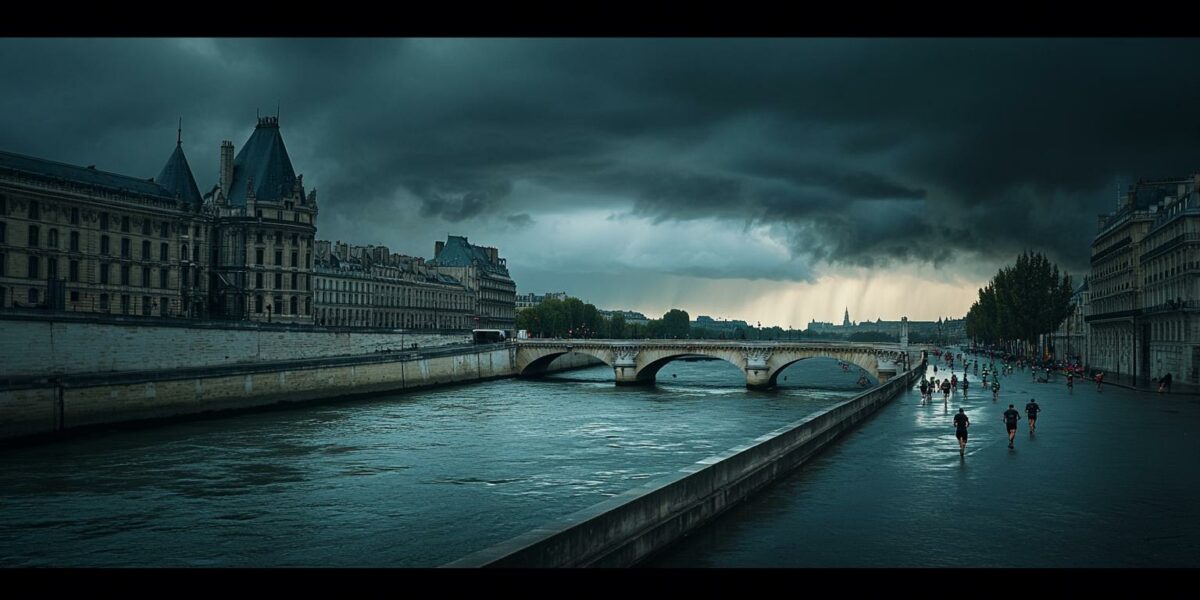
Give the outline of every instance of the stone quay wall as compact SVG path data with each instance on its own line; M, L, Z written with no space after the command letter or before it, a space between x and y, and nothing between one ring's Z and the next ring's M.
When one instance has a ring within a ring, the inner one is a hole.
M57 375L114 372L155 371L370 354L405 349L470 343L470 332L408 331L377 329L320 328L315 326L134 317L16 314L10 311L0 311L0 382Z
M219 412L333 399L343 399L446 385L474 382L515 376L515 347L510 343L484 346L463 346L362 356L118 374L93 374L60 377L0 387L0 442L25 442L66 432L130 422L167 419ZM550 370L559 371L601 364L591 357L571 353L557 360Z
M665 476L510 540L450 563L446 567L621 567L634 565L664 548L800 466L813 455L915 383L924 369L924 365L814 416L810 416L758 438L750 444L734 448L681 469L677 474Z

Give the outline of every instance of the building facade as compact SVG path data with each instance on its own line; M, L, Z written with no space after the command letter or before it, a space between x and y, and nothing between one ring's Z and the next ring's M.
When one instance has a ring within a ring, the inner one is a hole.
M1144 385L1170 372L1175 382L1200 384L1200 353L1195 342L1200 339L1197 321L1200 297L1200 200L1197 196L1200 174L1184 178L1139 182L1130 186L1122 196L1115 212L1100 217L1099 232L1092 244L1087 322L1091 351L1089 366L1123 377L1130 377Z
M548 292L543 295L539 295L531 293L527 294L515 294L515 310L520 311L525 309L534 307L545 301L550 299L565 300L568 296L566 292Z
M383 246L351 246L343 243L318 240L315 246L314 284L315 318L319 325L345 327L375 327L399 329L449 329L464 330L473 328L473 294L461 282L427 267L423 258L392 254Z
M146 180L0 151L0 307L35 307L69 311L181 317L271 320L311 323L310 245L315 233L316 193L304 194L301 176L295 176L280 135L277 117L260 118L254 133L235 160L231 142L221 144L220 182L202 198L183 150L181 138L157 177Z
M447 275L463 283L473 294L472 318L476 328L512 330L515 325L516 303L516 287L508 272L505 259L499 257L497 248L474 246L464 236L448 236L447 242L436 241L434 258L427 263L438 272Z
M208 230L208 222L183 152L180 141L157 179L142 179L0 151L0 307L46 308L63 311L165 316L189 316L191 312L193 274L185 268L192 258L190 240L194 230L203 236Z
M0 308L32 308L80 312L414 329L512 328L515 323L515 285L496 249L474 246L456 235L437 243L435 261L390 253L386 247L323 244L320 259L315 235L318 210L316 190L308 191L292 166L276 117L262 117L239 152L229 140L221 143L218 156L219 180L202 196L184 152L181 136L157 177L144 179L0 151Z
M1084 282L1077 286L1070 299L1072 311L1055 332L1047 336L1051 354L1059 359L1065 359L1073 362L1077 361L1081 364L1089 364L1089 348L1088 329L1084 320L1088 310L1088 282L1086 276Z
M220 149L219 182L205 198L211 200L215 210L214 239L210 258L212 307L214 314L225 318L283 322L313 323L313 248L318 210L315 190L305 193L302 175L296 175L282 138L277 117L261 117L250 138L234 158L232 142L224 141Z
M845 335L862 332L883 333L899 337L905 329L911 334L917 334L928 337L939 337L951 341L966 340L965 319L940 318L936 321L885 321L878 318L875 322L865 321L856 323L850 320L847 308L841 325L811 320L806 330L813 333L831 333Z

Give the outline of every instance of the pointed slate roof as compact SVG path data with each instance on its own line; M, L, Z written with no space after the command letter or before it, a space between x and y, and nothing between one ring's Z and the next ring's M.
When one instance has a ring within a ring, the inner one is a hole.
M506 268L491 263L487 251L483 248L469 243L466 237L449 235L441 252L433 259L426 263L432 266L455 267L466 267L475 265L487 271L507 277L508 273Z
M10 152L0 151L0 170L51 181L65 181L101 190L129 193L161 198L168 198L167 191L154 182L91 168L87 168Z
M230 188L226 193L230 205L246 205L247 186L252 182L254 195L258 200L269 201L277 201L285 197L291 197L296 180L296 175L282 139L277 117L263 117L259 119L254 132L236 156L234 162Z
M427 263L431 265L454 267L465 267L470 266L477 260L481 258L486 262L487 256L479 257L476 251L479 249L468 243L465 237L451 235L447 237L447 241L442 250L437 256Z
M181 143L178 143L174 151L154 181L166 190L171 196L182 199L189 208L195 209L201 206L203 202L191 170L182 149Z

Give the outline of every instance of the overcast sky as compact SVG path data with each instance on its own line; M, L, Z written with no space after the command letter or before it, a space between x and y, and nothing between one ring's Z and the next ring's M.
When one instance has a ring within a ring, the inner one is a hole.
M700 314L802 328L811 319L839 322L847 306L853 319L933 319L966 314L978 287L1025 248L1040 250L1077 276L1085 274L1098 214L1114 208L1118 182L1190 174L1200 167L1196 144L1200 139L1200 40L856 40L254 39L4 40L0 46L0 149L142 177L155 176L174 148L177 119L182 116L184 147L202 193L215 185L220 141L230 139L239 150L254 129L256 111L280 114L283 137L297 172L319 193L318 238L387 245L395 251L431 257L434 242L449 233L500 249L521 292L565 291L604 308L627 308L658 316L673 306Z

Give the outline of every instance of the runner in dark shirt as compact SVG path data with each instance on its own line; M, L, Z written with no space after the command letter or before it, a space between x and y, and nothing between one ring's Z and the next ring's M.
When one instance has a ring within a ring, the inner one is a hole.
M959 413L955 415L954 422L956 429L956 437L960 446L960 456L965 454L965 448L968 438L969 419L965 414L964 409L960 408Z
M1010 404L1009 409L1002 415L1007 428L1010 442L1009 444L1009 448L1013 448L1013 444L1020 416L1019 412L1015 410L1014 405Z
M1029 421L1030 433L1034 433L1036 426L1036 421L1041 408L1032 397L1025 407Z

